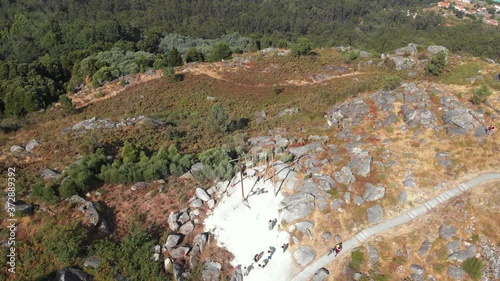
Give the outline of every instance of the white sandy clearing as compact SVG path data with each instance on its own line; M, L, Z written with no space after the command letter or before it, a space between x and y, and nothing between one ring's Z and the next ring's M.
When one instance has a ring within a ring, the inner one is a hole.
M219 246L225 248L235 256L231 263L234 267L241 264L242 269L253 263L254 269L243 280L248 281L265 281L269 280L278 281L284 281L291 280L299 271L294 262L289 249L284 254L281 245L289 242L290 236L287 232L279 230L279 204L283 198L280 192L275 197L272 180L257 181L257 177L250 176L243 180L245 195L246 197L252 189L263 188L269 192L263 194L248 196L248 205L243 202L241 191L241 183L235 179L239 179L239 174L232 180L233 186L229 186L227 191L210 216L205 219L205 230L213 234ZM260 263L269 256L267 252L270 246L276 247L276 251L265 268L261 268L253 261L253 257L263 251L264 253ZM270 232L268 220L278 219L277 225Z

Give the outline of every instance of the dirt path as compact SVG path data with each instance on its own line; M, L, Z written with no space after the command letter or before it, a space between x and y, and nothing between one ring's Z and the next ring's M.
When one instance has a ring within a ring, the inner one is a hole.
M343 242L343 254L358 246L372 236L412 221L416 218L427 213L438 205L444 203L450 199L462 194L466 191L472 188L493 180L500 180L500 172L493 173L488 173L480 175L461 184L460 184L455 188L444 192L420 206L412 209L408 212L379 224L363 230L349 239ZM297 275L291 281L305 281L310 279L318 269L322 268L335 259L335 255L327 255L328 249L327 249L324 254L313 263L305 268Z

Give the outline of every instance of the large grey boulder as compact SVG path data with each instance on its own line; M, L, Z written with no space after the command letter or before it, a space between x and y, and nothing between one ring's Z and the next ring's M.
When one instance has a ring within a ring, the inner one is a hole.
M367 209L367 213L368 221L372 224L376 224L381 222L383 218L384 214L384 211L382 207L378 205L376 205Z
M410 268L413 272L414 273L419 274L417 275L422 275L424 272L425 271L423 267L419 265L415 264L412 264L410 267Z
M50 169L44 169L40 175L40 177L44 180L53 180L57 179L61 177L61 174L57 173L54 171Z
M475 246L473 245L468 246L465 250L459 251L453 253L448 257L448 261L453 261L464 262L466 259L474 257L476 250Z
M11 145L10 152L14 154L18 154L23 152L26 150L21 146L17 145L13 145L12 147Z
M449 240L454 234L455 236L455 228L451 225L444 224L440 226L439 231L439 237L445 240Z
M329 232L324 232L322 235L322 237L325 241L326 243L331 237L331 233Z
M202 280L205 281L219 281L220 271L222 267L220 263L213 261L209 261L205 262L204 267L202 271Z
M344 201L340 199L334 199L331 203L331 209L335 211L336 210L340 209L344 203Z
M196 235L193 240L193 244L194 246L198 246L200 250L200 252L203 251L208 241L209 235L208 237L208 233L200 233Z
M298 264L302 266L304 266L312 262L315 257L315 251L307 246L300 246L293 254L293 256Z
M376 247L370 244L368 244L368 246L369 260L371 264L374 264L379 262L379 252Z
M164 261L164 269L166 272L170 272L170 270L172 266L172 260L170 258L166 258Z
M461 280L463 277L464 273L465 273L461 267L457 266L449 266L447 271L448 275L448 276L454 280Z
M421 257L425 255L428 251L430 248L430 241L427 239L425 239L422 243L419 249L419 254Z
M83 264L84 267L90 267L95 269L98 268L101 262L101 259L97 257L93 256L92 256L84 259Z
M428 46L427 51L432 54L435 54L440 52L443 51L447 52L448 51L446 47L442 46L432 45L430 46Z
M177 219L179 215L179 213L177 212L172 212L169 216L167 221L169 225L169 228L173 231L177 231L179 228L179 224L177 223Z
M353 158L349 164L349 166L353 172L354 173L363 177L365 177L370 173L371 169L372 158L373 157L364 155L360 157L356 156L354 159Z
M410 277L412 281L425 281L425 280L421 275L416 273L412 273Z
M30 153L34 151L34 149L40 145L40 143L36 140L34 139L30 141L25 147L26 151L30 152Z
M453 135L464 135L468 133L472 129L479 125L477 120L470 114L468 109L461 107L449 110L444 113L442 118L447 130L448 134Z
M408 197L406 190L404 190L400 192L397 198L398 202L401 203L405 203L407 200L407 195Z
M336 181L342 184L349 185L347 184L351 183L355 181L355 179L349 166L345 166L341 168L341 170L334 173L334 177Z
M314 226L314 222L309 220L304 221L300 222L299 222L295 224L295 226L296 230L300 232L304 235L306 235L312 239L312 233L311 231Z
M168 252L172 258L176 259L187 256L188 252L189 254L190 248L187 246L180 246L182 247L174 248L170 248Z
M302 219L306 217L311 214L314 209L314 196L304 193L298 193L284 199L281 203L285 206L282 210L281 215L281 219L287 223Z
M328 277L330 273L329 272L326 268L320 268L320 269L316 271L313 277L310 281L322 281L327 280Z
M69 267L67 268L61 269L61 270L57 272L55 280L60 281L89 281L93 280L92 276L91 276L84 272L78 269L77 269Z
M203 201L205 201L205 202L209 200L210 200L210 196L204 189L200 188L196 188L195 192L197 197Z
M182 236L177 234L170 234L167 238L166 243L162 246L167 249L175 247L182 241Z
M414 64L414 62L409 58L404 57L400 56L393 56L391 58L395 65L395 69L398 70L403 70L411 68Z
M183 212L181 212L178 218L177 217L177 221L181 224L184 224L190 220L191 219L187 211Z
M375 187L372 183L367 183L365 186L365 192L363 196L363 199L368 202L371 202L379 200L383 198L385 194L385 187L378 183Z
M179 228L179 232L185 235L187 235L194 231L194 225L192 221L188 221Z
M95 226L97 226L100 221L100 217L98 212L94 205L91 201L86 201L79 209L81 212L85 214L85 216L90 223Z
M184 274L185 269L184 265L180 263L174 263L173 268L175 280L180 281L182 277L183 272Z
M194 208L198 208L202 206L203 205L203 201L202 200L197 198L198 199L193 200L190 204L190 207Z
M137 191L147 188L150 184L147 182L138 182L136 183L131 186L131 190L133 191Z
M357 195L358 196L355 196L354 200L354 204L358 206L364 204L365 202L365 201L362 197Z
M406 47L402 47L395 50L395 54L398 55L412 55L416 53L417 53L417 45L413 43L409 43Z
M448 255L452 255L454 253L459 251L460 240L455 240L446 244L445 247L447 251Z

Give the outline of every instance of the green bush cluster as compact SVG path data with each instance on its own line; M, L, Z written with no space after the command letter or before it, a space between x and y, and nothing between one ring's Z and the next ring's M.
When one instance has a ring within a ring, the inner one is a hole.
M393 90L400 86L402 79L400 76L396 75L389 75L385 77L384 78L384 89L387 90Z
M171 280L170 277L165 275L162 270L162 264L158 261L152 261L151 257L153 253L153 249L157 242L144 228L132 225L127 236L119 242L115 242L109 239L103 239L95 241L89 248L89 255L97 257L101 259L101 264L96 273L96 277L99 277L99 280L114 280L114 277L118 274L130 280L149 280L153 281L158 280Z
M215 39L207 39L197 38L171 33L164 37L159 44L159 49L166 53L170 52L175 47L179 52L188 55L186 51L194 49L205 57L210 55L213 59L214 47L218 44L224 43L232 51L240 50L243 51L248 51L251 40L249 37L240 36L238 33L227 34ZM187 62L187 55L186 57Z
M73 195L78 194L82 195L89 191L94 187L99 184L100 180L98 176L102 167L106 162L106 157L103 149L97 149L95 153L83 157L76 163L70 165L64 175L66 176L61 182L59 190L60 195L66 198L70 197Z
M481 278L483 265L481 260L477 258L470 258L466 260L465 260L462 265L463 270L474 280L478 280Z
M364 253L360 251L352 251L351 254L351 258L350 265L354 270L359 271L361 267L365 260Z
M446 65L447 61L447 56L446 51L442 51L438 53L432 56L432 57L426 66L426 70L431 74L436 76L440 75L443 71Z
M482 86L473 90L471 101L474 104L478 105L483 103L486 102L487 98L492 94L491 90L486 85L482 85Z
M229 180L234 176L235 172L235 168L234 164L230 161L236 157L237 155L236 151L225 148L214 148L203 152L199 154L198 158L203 165L203 168L199 176L210 179L221 180Z
M146 181L161 178L165 178L170 175L179 176L188 170L194 162L194 157L191 155L181 155L176 148L175 145L171 145L168 149L162 148L155 154L150 157L147 156L145 152L138 149L131 144L126 142L122 150L122 158L114 161L111 165L109 164L102 167L99 177L106 183L128 183L142 181Z

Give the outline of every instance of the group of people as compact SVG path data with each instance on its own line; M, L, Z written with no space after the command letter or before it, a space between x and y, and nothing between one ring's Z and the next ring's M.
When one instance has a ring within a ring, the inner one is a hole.
M250 272L254 269L254 263L256 263L259 267L263 268L266 267L269 262L276 251L276 248L272 246L271 245L267 251L268 256L264 259L261 262L261 260L264 255L264 251L260 252L260 253L255 255L253 259L253 261L248 267L244 267L243 270L243 274L244 276L248 276Z

